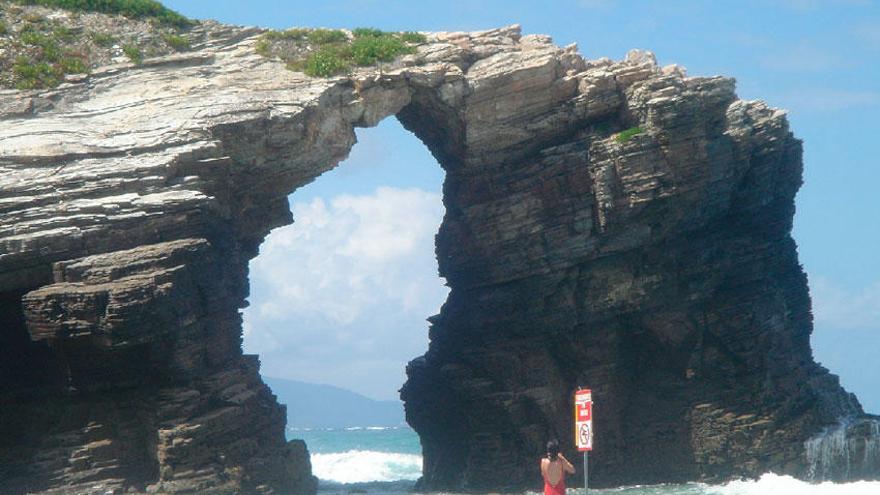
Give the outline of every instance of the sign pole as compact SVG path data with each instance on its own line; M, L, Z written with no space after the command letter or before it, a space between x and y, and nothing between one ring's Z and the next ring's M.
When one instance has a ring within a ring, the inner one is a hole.
M588 455L593 446L592 403L592 394L590 389L579 388L575 393L574 401L575 409L575 444L580 452L584 453L583 461L584 465L584 491L586 495L589 489L588 478Z
M589 452L588 451L584 451L584 484L585 494L587 494L589 489L588 488L588 456Z

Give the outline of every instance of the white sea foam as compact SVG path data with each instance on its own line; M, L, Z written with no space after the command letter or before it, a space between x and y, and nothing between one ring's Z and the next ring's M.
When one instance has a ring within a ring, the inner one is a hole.
M422 461L421 455L355 450L339 453L311 454L311 462L314 475L323 480L341 483L358 483L376 481L417 480L421 475Z
M799 480L791 477L772 474L765 474L760 479L751 481L735 481L719 487L710 486L705 488L707 495L852 495L875 495L880 494L880 481L861 481L846 483L838 483L826 482L814 484Z
M409 426L362 426L340 427L335 428L333 427L295 427L289 426L285 429L289 432L308 432L317 431L324 432L347 431L381 431L394 430L409 429Z
M813 484L795 479L789 476L783 476L772 474L765 474L759 480L736 481L721 485L709 485L698 483L640 486L634 486L609 489L590 490L590 495L875 495L880 494L880 481L862 481L847 483L838 483L826 482L819 484ZM583 495L583 488L568 489L569 495ZM530 495L540 495L536 492L526 492Z
M364 430L375 431L379 431L399 429L399 427L393 426L354 426L350 427L345 427L341 429L348 431L359 431ZM331 427L329 430L333 430Z

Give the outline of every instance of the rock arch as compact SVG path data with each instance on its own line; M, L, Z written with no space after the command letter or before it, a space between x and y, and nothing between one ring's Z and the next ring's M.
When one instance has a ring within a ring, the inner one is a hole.
M240 309L247 295L247 264L270 229L291 222L286 195L337 164L354 144L353 126L370 126L394 114L428 146L448 174L443 190L447 213L437 239L438 263L452 290L440 314L431 318L430 351L410 364L404 390L407 418L423 439L425 489L479 490L532 487L534 462L547 435L557 435L569 452L569 392L579 383L593 386L601 426L593 472L599 484L722 479L772 470L806 476L805 441L841 417L864 415L857 401L810 358L810 299L790 234L794 194L801 182L800 142L790 134L783 112L736 98L731 79L686 77L679 67L660 68L648 52L632 52L623 62L589 61L541 36L521 36L518 26L477 33L441 33L397 64L329 80L307 78L254 54L255 31L207 23L211 36L191 53L154 59L138 67L110 67L53 91L0 93L0 199L0 307L4 309L0 478L12 492L54 492L100 486L171 492L198 490L299 493L314 490L302 445L284 443L284 412L259 378L257 357L241 355Z

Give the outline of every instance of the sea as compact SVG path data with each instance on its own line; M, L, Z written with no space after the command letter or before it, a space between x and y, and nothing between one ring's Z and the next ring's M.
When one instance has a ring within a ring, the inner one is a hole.
M310 452L313 472L319 479L319 495L399 495L412 492L415 482L421 474L421 450L418 435L407 426L389 427L365 427L313 429L288 428L288 437L305 439ZM599 490L589 489L590 495L880 495L880 481L862 481L846 483L808 483L786 476L767 474L756 480L733 481L719 486L696 483L625 487ZM568 495L585 495L583 489L569 489ZM525 495L538 495L532 491Z

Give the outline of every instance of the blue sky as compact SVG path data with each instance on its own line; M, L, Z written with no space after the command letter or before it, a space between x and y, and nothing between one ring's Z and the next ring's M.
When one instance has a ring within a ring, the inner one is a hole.
M788 110L793 132L804 141L805 184L798 195L795 233L801 260L809 276L816 318L813 340L815 358L840 376L843 384L858 395L868 411L880 414L880 255L880 199L875 189L880 180L876 147L880 101L880 2L865 0L620 1L616 0L528 1L377 1L168 0L163 3L189 16L264 27L376 27L387 30L477 30L519 23L525 33L550 34L559 45L576 42L584 56L621 59L630 48L652 49L661 64L678 63L694 75L727 75L737 78L740 98L759 99ZM253 265L252 307L246 311L246 350L261 353L266 374L335 384L378 398L393 398L403 378L403 362L425 350L425 317L436 312L446 293L437 277L431 239L442 214L439 199L442 172L424 147L394 121L388 119L375 129L361 130L350 160L291 197L297 225L274 233ZM344 248L346 236L362 235L375 240L368 253ZM409 217L397 218L384 206L400 204ZM320 296L340 304L319 303Z

